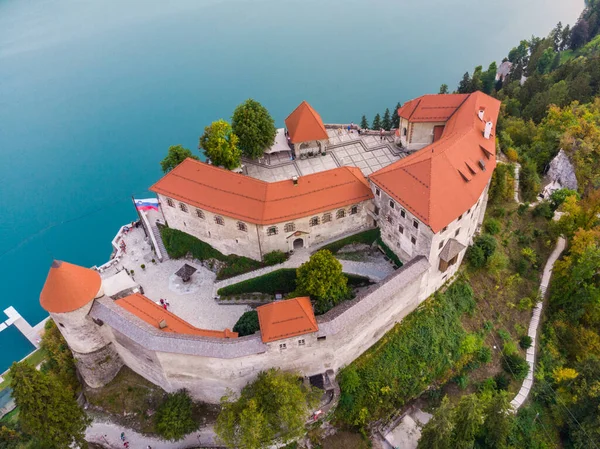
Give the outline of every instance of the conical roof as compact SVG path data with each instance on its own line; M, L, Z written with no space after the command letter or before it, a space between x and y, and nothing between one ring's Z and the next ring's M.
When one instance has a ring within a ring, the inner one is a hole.
M65 262L55 260L52 264L40 296L40 304L47 311L53 313L64 313L73 311L82 307L95 298L100 290L101 286L101 278L98 272L87 268Z

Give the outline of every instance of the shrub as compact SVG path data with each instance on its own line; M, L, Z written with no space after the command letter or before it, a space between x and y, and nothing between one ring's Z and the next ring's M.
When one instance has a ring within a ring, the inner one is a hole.
M234 332L238 332L240 337L254 334L256 332L260 329L258 317L258 313L254 310L244 313L239 319L234 326L233 329Z
M470 246L467 251L466 256L468 260L470 266L477 269L482 267L485 265L486 259L485 255L482 248L478 246Z
M499 331L498 329L498 334L502 341L505 343L511 340L512 337L511 336L509 332L504 329L500 329Z
M511 341L506 341L503 346L503 347L502 351L504 355L508 355L513 354L517 352L517 347L515 342Z
M287 254L282 251L276 250L275 250L264 255L263 259L263 263L268 266L274 265L282 263L286 261L288 257Z
M498 373L494 378L496 385L497 390L508 390L508 388L510 384L510 379L503 373Z
M578 200L580 198L578 192L568 189L565 188L554 191L550 196L551 206L553 210L557 210L564 202L569 196L576 196Z
M518 380L523 380L527 375L529 371L529 365L527 361L523 357L516 353L504 355L503 362L503 367L506 372L511 374Z
M492 235L486 234L478 236L475 240L474 245L478 246L482 249L485 256L486 260L495 252L497 245L496 239Z
M518 157L519 157L518 153L513 147L507 149L506 154L507 159L511 162L515 162L518 161Z
M270 294L274 294L280 292L284 294L296 290L296 269L280 269L264 275L224 287L218 290L218 294L223 296L240 295L238 294L258 292Z
M141 264L140 267L142 270L145 270L146 267L145 264Z
M469 383L469 378L467 374L462 374L460 375L455 377L454 380L459 387L459 388L463 390L466 389Z
M193 418L193 403L187 391L185 390L180 390L175 393L168 394L165 402L158 407L155 416L155 429L158 434L166 439L174 441L181 440L186 435L196 430L200 426Z
M501 229L501 223L496 219L490 218L485 222L484 227L485 231L491 235L495 235L499 233Z
M482 346L477 352L477 361L484 364L490 363L492 359L492 354L491 349L487 346Z
M554 212L549 202L545 201L544 201L535 206L535 207L532 212L533 216L538 217L542 217L548 220L552 219L554 215Z
M526 350L532 346L533 341L531 337L527 335L524 335L520 338L519 343L520 347L525 350Z
M262 266L262 264L255 260L244 257L233 255L229 255L226 260L227 264L219 270L217 276L217 280L225 279L256 270Z
M364 244L371 245L379 238L380 234L379 228L375 228L377 229L372 229L355 234L336 241L322 247L320 249L325 249L330 251L334 254L338 252L342 248L347 245L355 243L360 243Z
M534 304L532 299L528 297L525 297L520 300L518 305L518 309L523 311L524 310L528 310L532 309Z

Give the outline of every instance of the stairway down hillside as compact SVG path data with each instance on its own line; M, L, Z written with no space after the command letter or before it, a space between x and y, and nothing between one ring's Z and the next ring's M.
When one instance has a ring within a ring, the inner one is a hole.
M162 261L168 260L170 259L166 249L163 242L160 231L156 225L157 224L151 224L151 230L155 238L160 251L162 255Z

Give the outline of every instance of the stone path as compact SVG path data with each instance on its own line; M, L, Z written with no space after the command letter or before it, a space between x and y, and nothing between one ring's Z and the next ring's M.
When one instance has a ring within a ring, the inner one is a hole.
M188 435L182 440L176 442L166 441L157 438L145 436L129 429L124 428L115 424L95 420L86 430L86 440L92 442L100 444L107 448L114 449L123 449L123 444L120 438L121 432L125 432L126 441L130 442L130 449L145 449L149 446L153 449L179 449L203 447L213 447L215 448L222 447L215 444L215 434L212 427L207 427Z

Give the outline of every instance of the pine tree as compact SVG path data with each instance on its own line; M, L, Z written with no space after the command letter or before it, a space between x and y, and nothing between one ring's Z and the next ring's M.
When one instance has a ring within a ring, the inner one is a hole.
M401 103L400 105L399 101L394 109L392 116L392 127L396 129L399 129L400 125L400 118L398 114L398 111L401 107Z
M391 116L389 108L386 108L382 121L382 126L385 130L389 131L391 128L392 124L391 120Z
M369 124L365 115L363 115L360 122L360 127L363 129L369 129Z
M441 84L439 91L439 94L447 94L449 93L449 89L447 84Z
M377 113L373 121L372 128L374 130L378 130L383 127L382 126L381 117L379 113Z
M470 93L471 84L471 80L469 72L465 72L462 79L459 84L457 90L458 93L462 93L462 94L466 93Z

